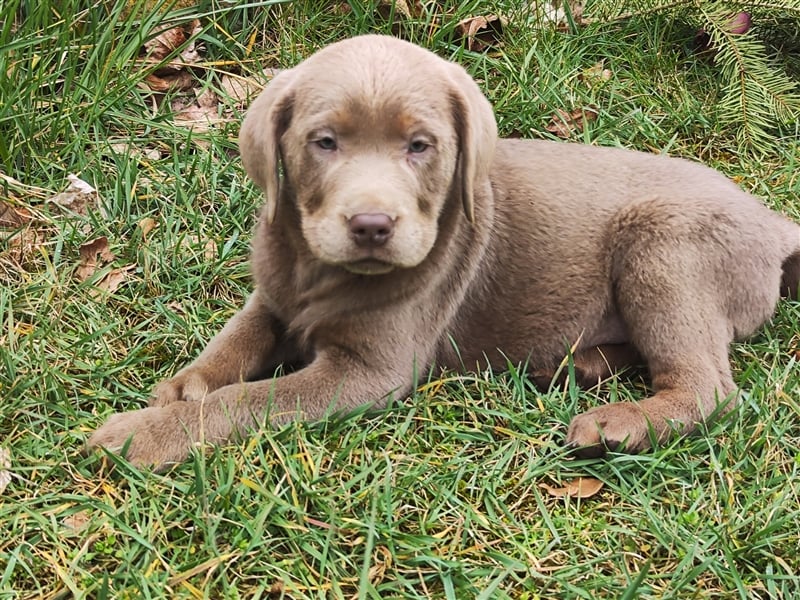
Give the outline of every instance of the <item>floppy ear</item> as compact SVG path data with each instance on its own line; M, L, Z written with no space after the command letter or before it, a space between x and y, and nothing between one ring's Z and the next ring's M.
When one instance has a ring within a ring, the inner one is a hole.
M450 98L453 117L459 142L459 150L458 165L455 176L460 178L459 185L464 212L470 223L474 223L474 198L476 186L488 178L497 138L497 127L491 105L475 82L462 67L449 62L451 69L451 83Z
M280 153L280 140L289 125L292 115L294 96L293 90L294 70L288 70L280 73L274 77L248 110L240 131L239 140L240 153L246 172L264 192L266 201L264 212L268 223L272 223L275 218L280 190L280 175L279 171Z

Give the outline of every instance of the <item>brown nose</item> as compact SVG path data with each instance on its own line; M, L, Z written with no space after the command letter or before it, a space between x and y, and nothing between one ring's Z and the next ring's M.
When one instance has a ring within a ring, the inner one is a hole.
M348 220L348 224L351 237L357 246L362 247L379 247L385 245L394 233L394 222L388 215L380 213L361 213L353 216Z

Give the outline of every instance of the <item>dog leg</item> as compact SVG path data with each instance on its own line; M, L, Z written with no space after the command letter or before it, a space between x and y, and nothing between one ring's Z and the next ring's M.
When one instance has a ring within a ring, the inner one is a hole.
M700 340L698 335L680 337L674 335L668 340L663 337L672 321L667 318L661 323L655 322L652 327L643 327L644 331L631 328L641 342L647 338L652 345L644 357L648 364L655 394L639 403L623 402L597 407L575 417L568 428L567 443L576 448L577 454L583 456L600 456L607 450L623 449L633 453L648 449L651 445L651 435L660 443L666 441L673 433L687 434L721 406L723 412L734 407L736 388L732 378L727 356L727 343L723 328L708 338ZM698 332L702 324L697 322Z
M208 394L226 385L246 380L262 371L274 352L279 341L276 337L274 319L255 291L242 310L236 314L212 340L198 358L171 378L156 386L149 404L154 407L161 407L175 402L201 400Z
M119 453L127 444L126 457L134 465L161 470L186 459L192 447L206 443L218 444L241 435L259 426L267 416L272 423L284 423L296 419L318 420L331 412L351 409L380 399L381 393L385 397L392 392L407 393L411 386L398 372L369 370L339 350L319 353L316 359L305 368L284 376L253 382L237 383L221 387L198 402L177 401L167 405L116 414L92 435L87 448L102 447Z
M643 359L633 346L629 344L619 343L617 344L604 344L586 348L576 351L573 356L573 362L576 382L580 388L589 388L594 386L626 368L641 365ZM557 372L559 375L556 383L562 386L566 378L566 369L561 369L559 374L557 369L541 369L533 372L531 376L538 389L545 390L552 388Z
M735 406L735 389L727 353L734 329L723 306L718 273L711 270L727 268L705 259L717 249L702 240L680 240L647 236L643 227L638 227L619 252L614 269L616 303L634 346L640 351L648 367L655 394L639 403L615 403L595 408L575 417L568 428L567 443L577 449L580 456L598 456L608 449L623 449L628 452L638 452L651 447L651 436L660 443L675 433L686 434L711 415L723 403L723 411Z

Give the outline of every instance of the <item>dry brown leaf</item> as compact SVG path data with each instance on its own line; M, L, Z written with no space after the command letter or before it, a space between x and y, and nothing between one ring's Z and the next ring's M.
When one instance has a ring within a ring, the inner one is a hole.
M145 217L138 222L138 226L142 233L142 237L145 242L149 233L157 226L157 222L151 217Z
M180 47L186 45L179 55L160 67L160 69L168 69L177 71L182 70L188 65L196 64L200 59L200 53L194 41L189 41L201 31L202 27L198 19L194 19L190 22L163 30L151 39L144 43L144 47L147 54L147 60L156 63L164 61Z
M583 131L585 123L596 120L598 115L598 109L592 105L587 107L576 109L570 112L560 109L553 116L550 123L544 128L549 132L554 134L562 138L570 138L572 133L579 133Z
M150 160L148 161L160 160L162 156L160 151L156 148L151 148L145 147L141 148L129 142L119 141L121 142L113 142L108 145L109 149L115 154L117 154L132 158Z
M33 220L33 215L30 210L23 206L14 204L0 199L0 227L9 228L17 228Z
M247 105L264 89L265 81L271 79L281 71L281 69L266 69L264 72L265 79L260 81L250 77L236 76L225 74L220 81L220 88L223 93L221 100L226 104L242 108Z
M174 301L167 304L167 307L177 314L183 315L185 314L185 310L183 306L180 302Z
M66 528L74 532L79 532L85 529L91 520L89 510L81 510L65 517L62 521L62 525Z
M129 272L135 269L135 265L128 265L128 266L111 270L102 277L95 285L95 291L94 289L91 294L94 298L102 292L112 293L118 289L127 279Z
M552 0L549 6L544 9L544 20L555 25L557 30L566 30L569 26L569 22L568 15L571 15L573 22L580 24L584 24L588 21L583 18L583 14L585 6L585 1L577 0L571 0L567 2L568 11L565 10L563 0Z
M145 77L145 81L149 90L159 93L164 93L172 91L186 91L191 89L195 82L193 77L188 71L180 71L176 72L168 72L165 74L159 74L151 73Z
M193 235L190 235L183 238L180 245L193 253L197 247L202 246L203 250L203 259L209 261L215 259L218 251L217 244L213 239L209 239L202 243L198 237Z
M373 566L369 569L368 576L370 583L376 586L384 580L387 572L392 567L393 559L391 552L386 546L378 546L375 550L373 558Z
M595 478L589 477L578 477L562 487L551 486L545 483L540 483L539 487L545 489L551 496L558 497L589 498L598 493L604 486L603 482Z
M588 69L586 69L581 73L580 78L590 86L608 81L614 76L611 70L605 67L605 62L601 60Z
M215 259L217 256L217 246L216 242L212 240L208 240L204 245L204 250L203 254L205 259L209 261Z
M195 133L202 133L208 131L214 126L230 119L219 115L219 99L213 91L207 89L203 91L195 90L195 101L187 104L185 99L179 98L173 101L172 106L175 124L189 129ZM205 140L194 138L195 143L202 147L207 148L210 144Z
M8 449L0 447L0 494L2 494L12 480L12 476L10 471L11 467L11 453Z
M102 236L81 245L79 250L80 260L76 273L76 277L81 281L85 281L93 275L102 262L109 262L116 257L109 249L108 240L106 236Z
M503 31L504 20L501 16L495 15L489 15L485 16L480 16L470 17L459 22L456 26L456 30L460 35L460 39L465 40L467 49L473 51L482 51L488 48L499 45Z
M419 0L380 0L377 10L383 19L388 19L394 10L394 15L399 15L405 18L420 17L424 12L424 4Z
M147 85L152 91L163 93L169 91L190 90L194 82L192 75L187 71L187 67L198 64L201 58L200 49L192 39L202 30L199 19L195 19L187 23L163 30L153 38L144 43L144 48L146 53L145 62L152 64L158 64L158 68L145 78ZM186 47L176 56L165 62L181 45Z
M4 257L12 261L18 265L26 263L42 245L44 237L41 233L29 226L15 232L9 236L0 238L7 244L7 250Z
M69 174L67 177L69 184L66 190L50 198L48 202L52 203L64 211L82 216L86 216L91 208L93 209L97 207L99 199L97 192L90 184L84 181L74 174Z

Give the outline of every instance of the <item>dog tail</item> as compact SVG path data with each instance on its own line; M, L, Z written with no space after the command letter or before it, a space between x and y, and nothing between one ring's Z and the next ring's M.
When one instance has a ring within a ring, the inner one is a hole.
M793 252L783 261L782 268L781 295L788 298L800 300L798 294L800 291L800 226L795 225L794 230L790 235L792 236L793 246Z

